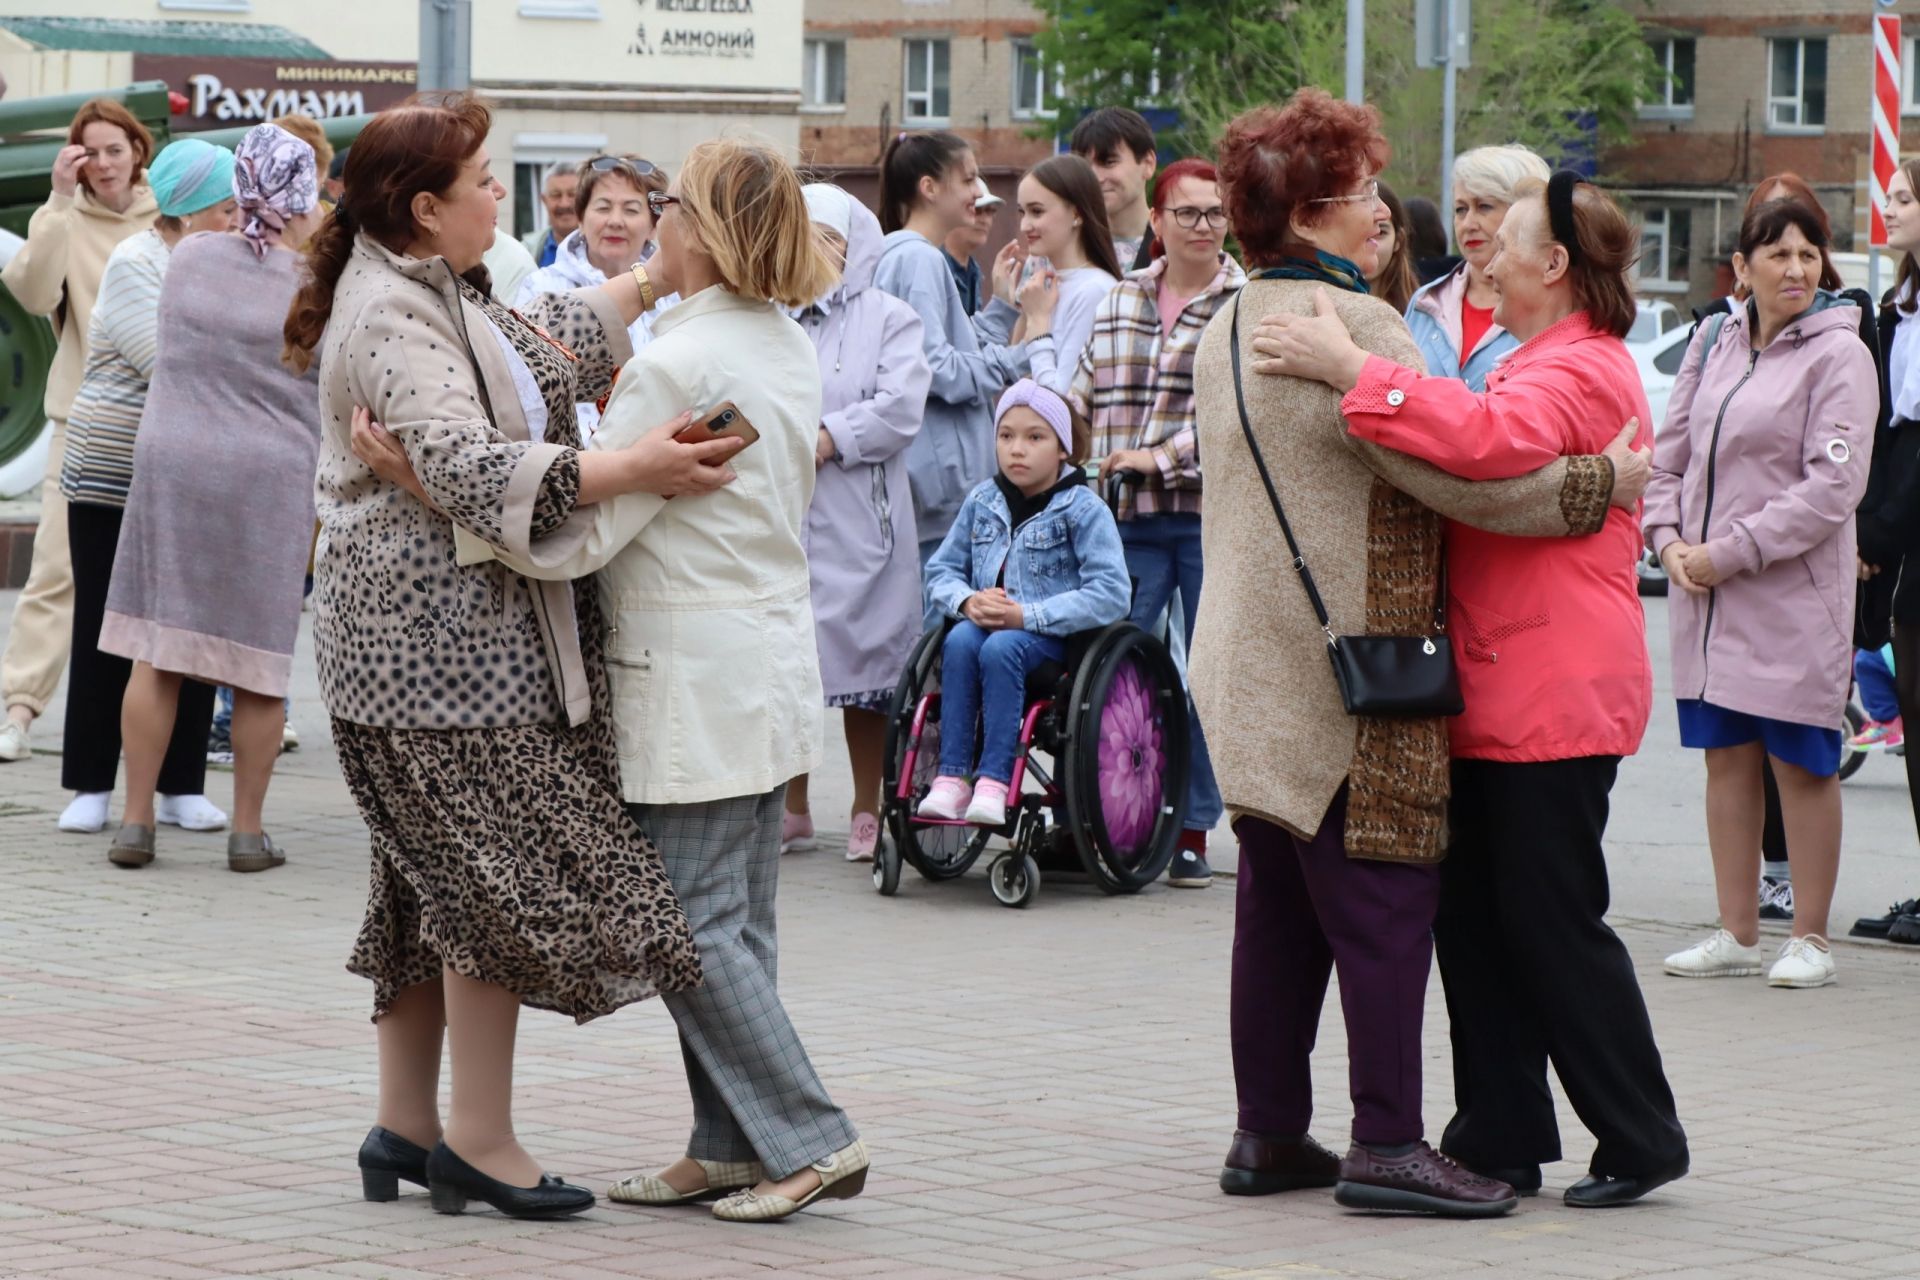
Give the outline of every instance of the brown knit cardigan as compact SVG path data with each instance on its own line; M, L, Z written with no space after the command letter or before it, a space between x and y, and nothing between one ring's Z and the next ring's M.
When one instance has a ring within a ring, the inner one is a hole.
M1443 854L1449 777L1446 721L1439 719L1380 719L1345 715L1318 626L1241 431L1229 355L1231 306L1210 323L1196 358L1197 433L1208 493L1202 524L1207 580L1189 662L1191 686L1225 806L1312 838L1343 782L1350 785L1344 848L1351 857L1414 862L1436 862ZM1472 484L1422 462L1351 438L1339 410L1340 395L1323 383L1253 373L1252 331L1261 316L1277 313L1313 314L1313 282L1254 281L1238 297L1246 405L1257 440L1337 633L1422 634L1430 630L1441 554L1442 515L1485 530L1519 536L1583 536L1602 527L1612 484L1612 465L1600 457L1567 458L1519 479ZM1415 370L1425 366L1402 318L1387 304L1367 295L1329 290L1357 345Z

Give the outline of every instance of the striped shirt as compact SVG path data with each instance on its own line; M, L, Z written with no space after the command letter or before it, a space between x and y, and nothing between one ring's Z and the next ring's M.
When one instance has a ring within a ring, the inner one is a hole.
M1219 273L1200 295L1189 301L1164 336L1158 302L1159 288L1166 269L1164 258L1124 279L1102 302L1072 385L1071 399L1091 422L1091 457L1099 458L1123 449L1147 449L1158 463L1158 472L1137 488L1129 488L1117 514L1120 520L1169 513L1199 514L1201 507L1201 475L1195 440L1194 360L1207 323L1247 281L1239 263L1223 254Z
M124 240L109 257L90 322L88 357L68 422L66 455L60 478L60 490L69 502L124 508L132 479L135 442L156 358L160 295L171 252L157 230L150 229Z

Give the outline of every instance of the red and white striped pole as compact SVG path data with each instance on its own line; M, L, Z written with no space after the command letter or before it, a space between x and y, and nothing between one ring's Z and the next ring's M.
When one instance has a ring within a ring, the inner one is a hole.
M1874 67L1870 172L1870 291L1876 299L1879 294L1879 250L1887 245L1887 232L1883 215L1888 188L1900 159L1899 136L1901 89L1901 22L1900 17L1875 13L1873 20Z

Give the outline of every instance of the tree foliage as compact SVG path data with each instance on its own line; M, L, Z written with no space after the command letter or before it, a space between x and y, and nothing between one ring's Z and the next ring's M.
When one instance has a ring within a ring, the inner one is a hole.
M1211 152L1227 122L1250 106L1283 101L1303 85L1319 85L1339 94L1344 88L1346 0L1034 0L1050 23L1037 39L1042 53L1062 70L1064 121L1086 107L1116 104L1172 107L1179 114L1178 149ZM1521 141L1551 157L1596 141L1603 145L1627 138L1638 102L1657 92L1657 70L1635 15L1641 0L1472 0L1473 66L1458 77L1457 147ZM1368 0L1367 99L1381 110L1395 155L1391 170L1409 190L1433 192L1440 184L1442 72L1416 69L1413 44L1415 0Z

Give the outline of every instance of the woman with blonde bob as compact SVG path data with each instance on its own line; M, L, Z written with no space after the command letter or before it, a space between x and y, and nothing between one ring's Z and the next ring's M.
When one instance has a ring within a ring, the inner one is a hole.
M766 143L726 138L697 146L668 191L649 194L659 248L645 268L654 289L684 299L656 322L653 341L624 368L592 444L595 451L625 449L665 414L688 409L707 422L728 405L758 436L729 460L738 480L696 503L628 493L598 503L583 539L560 555L541 545L505 558L520 572L551 579L594 575L613 629L608 644L623 792L634 820L658 842L701 953L705 984L665 997L679 1027L696 1119L686 1156L655 1175L635 1175L609 1191L615 1201L659 1205L718 1198L714 1216L731 1222L784 1219L816 1199L854 1196L863 1188L869 1158L852 1125L823 1088L777 995L774 905L785 783L822 763L822 694L803 538L814 482L823 388L813 344L785 310L817 301L837 286L837 273L790 165Z

